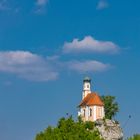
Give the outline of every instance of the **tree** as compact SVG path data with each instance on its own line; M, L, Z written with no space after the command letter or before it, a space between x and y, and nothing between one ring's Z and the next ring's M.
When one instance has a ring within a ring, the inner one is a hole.
M113 96L101 96L102 101L104 102L105 112L105 118L108 119L112 119L112 117L114 117L119 110L119 108L118 104L115 100L115 97Z
M132 137L128 138L128 140L140 140L140 134L134 134Z
M54 128L53 128L49 126L44 132L39 132L41 133L37 134L35 140L94 140L92 139L97 140L101 140L100 135L99 137L99 132L96 130L93 131L94 125L94 123L93 122L89 122L83 123L85 122L79 121L75 122L72 118L73 117L69 117L67 118L61 118L58 122L57 126Z

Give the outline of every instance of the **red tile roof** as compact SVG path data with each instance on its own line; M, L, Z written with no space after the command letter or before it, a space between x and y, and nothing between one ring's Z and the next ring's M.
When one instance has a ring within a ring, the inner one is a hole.
M104 104L101 99L97 93L89 93L81 102L79 106L79 107L82 106L90 106L95 105L104 106Z

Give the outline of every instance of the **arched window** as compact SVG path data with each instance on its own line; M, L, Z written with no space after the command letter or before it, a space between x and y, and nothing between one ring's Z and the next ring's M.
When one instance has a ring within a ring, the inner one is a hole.
M92 109L90 107L90 111L89 115L92 116Z
M98 107L98 117L101 117L102 115L102 111L101 107Z
M84 118L85 116L85 110L84 108L83 112Z

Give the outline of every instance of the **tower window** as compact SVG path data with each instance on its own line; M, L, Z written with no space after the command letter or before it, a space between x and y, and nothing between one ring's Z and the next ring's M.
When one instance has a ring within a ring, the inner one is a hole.
M92 116L92 109L90 107L90 111L89 115Z
M89 85L87 85L87 88L89 88Z

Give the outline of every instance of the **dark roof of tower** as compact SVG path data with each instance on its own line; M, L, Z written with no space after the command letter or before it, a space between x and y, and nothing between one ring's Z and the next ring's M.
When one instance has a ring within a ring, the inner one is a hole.
M86 76L83 81L85 82L86 81L90 82L92 80L90 78Z

